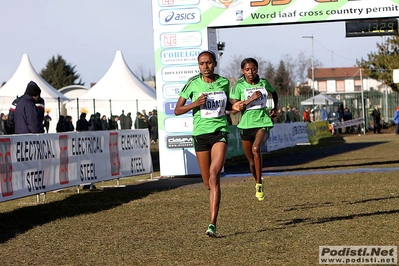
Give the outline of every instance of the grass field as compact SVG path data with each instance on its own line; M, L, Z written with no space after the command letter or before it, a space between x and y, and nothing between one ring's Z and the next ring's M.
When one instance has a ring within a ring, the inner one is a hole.
M190 184L169 189L140 189L136 177L120 181L127 187L113 188L102 188L116 184L112 182L97 184L97 191L83 191L79 194L73 189L47 194L46 203L36 203L36 196L0 203L0 265L318 265L318 250L320 245L357 245L399 245L399 171L383 172L356 172L349 173L266 176L266 200L259 203L255 197L254 181L248 177L236 177L222 178L222 199L218 222L218 239L208 238L205 233L209 217L208 193L198 178ZM390 168L399 168L398 155L399 138L390 132L378 135L351 135L344 138L344 144L332 141L329 146L339 146L338 152L330 153L323 147L306 147L288 151L279 170L290 163L290 158L307 155L308 150L317 149L319 159L285 168L301 171L358 169L383 167ZM165 182L169 180L148 181L148 183ZM371 145L349 146L358 143ZM356 147L353 151L344 147ZM276 163L279 155L274 154Z

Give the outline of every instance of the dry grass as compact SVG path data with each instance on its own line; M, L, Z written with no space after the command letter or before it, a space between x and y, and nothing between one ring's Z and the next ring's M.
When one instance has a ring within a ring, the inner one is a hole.
M209 219L208 193L200 183L163 191L137 189L137 179L123 180L126 188L103 188L97 183L98 191L82 191L79 195L72 189L56 193L48 193L46 203L37 204L35 197L24 198L0 204L0 265L318 265L318 246L323 245L399 245L399 171L339 174L315 174L266 177L267 197L264 202L258 202L254 196L254 184L251 178L222 178L222 200L218 223L218 239L207 238L204 233ZM384 134L376 136L347 136L343 146L353 143L374 143L355 150L322 156L317 160L294 166L302 170L341 169L364 167L399 167L396 161L399 138L392 134ZM307 154L306 150L301 149L294 154Z

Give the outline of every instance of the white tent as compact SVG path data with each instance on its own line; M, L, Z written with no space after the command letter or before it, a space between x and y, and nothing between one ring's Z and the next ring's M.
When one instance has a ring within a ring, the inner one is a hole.
M156 91L140 80L130 69L126 63L121 51L117 51L113 62L111 66L104 76L86 93L78 98L83 99L115 100L131 100L135 99L149 101L156 101Z
M328 95L324 94L320 94L313 97L307 99L303 101L301 101L301 105L332 105L341 103L341 101L334 98Z
M114 59L110 67L104 76L91 88L85 93L80 96L76 99L66 103L68 115L72 115L74 122L79 118L79 114L83 111L88 112L88 116L97 112L108 117L111 115L120 115L123 109L125 114L130 113L134 121L137 112L144 110L148 112L156 108L156 91L140 80L129 68L123 56L121 51L117 51Z
M52 118L52 122L50 124L49 132L52 133L56 132L56 124L61 111L61 104L69 99L64 95L53 87L47 82L36 72L31 63L28 55L24 54L20 63L17 69L11 78L0 89L0 108L1 112L8 114L9 109L13 100L18 96L22 96L26 89L27 85L30 81L34 81L41 88L41 96L45 101L45 107L49 114Z
M68 98L58 91L47 82L36 72L31 63L28 55L24 54L20 63L16 71L10 79L5 85L0 88L0 96L7 97L14 97L23 95L29 82L33 81L37 83L41 90L41 97L46 100L49 99L56 99L60 98L61 102L68 100Z

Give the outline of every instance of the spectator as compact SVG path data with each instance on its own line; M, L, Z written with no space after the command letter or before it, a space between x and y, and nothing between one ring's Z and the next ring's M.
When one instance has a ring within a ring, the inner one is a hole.
M378 132L379 135L381 132L381 113L378 107L378 105L376 105L375 104L374 109L371 114L372 118L373 117L374 126L373 127L373 131L375 135Z
M46 116L44 116L43 125L46 131L46 133L48 133L50 124L51 119L52 120L50 116L49 115L49 111L47 111L46 114Z
M395 113L394 114L394 121L396 125L396 135L399 135L399 105L396 109Z
M92 125L94 131L102 130L101 114L98 112L97 112L94 117L94 119L90 122L94 123Z
M143 110L144 112L144 114L142 114L142 128L146 128L149 129L149 126L148 117L145 113L145 110Z
M299 109L295 107L293 107L294 115L295 118L293 119L295 119L294 122L299 122L300 120L300 116Z
M281 107L283 108L279 109L277 117L277 122L280 123L285 123L286 121L286 109L285 107Z
M341 103L340 105L337 112L338 116L338 122L342 122L343 120L343 112L344 114L343 106ZM339 128L338 129L339 134L342 134L342 128L341 127Z
M148 122L148 118L149 118L146 112L147 111L143 109L142 112L143 119L147 120Z
M131 113L129 112L126 117L125 122L125 129L132 129L133 124L132 120Z
M329 120L331 125L331 132L333 136L334 134L335 136L336 132L334 128L334 126L335 126L340 122L338 114L338 112L334 111L333 111L330 116Z
M68 115L65 119L66 131L74 131L75 129L73 125L72 118L72 117Z
M106 115L103 115L101 119L101 126L102 130L108 130L109 128L107 119Z
M67 131L67 127L66 120L65 116L61 115L60 114L59 119L56 126L56 132L58 133L65 132Z
M15 125L14 120L15 114L15 110L18 103L23 97L22 95L21 97L17 97L12 103L12 104L9 110L8 119L8 133L10 134L14 134L15 132ZM44 113L45 103L44 99L40 97L40 94L39 97L35 102L36 107L37 107L39 118L42 122L44 118ZM32 85L34 84L38 85L32 81ZM27 90L29 88L25 89ZM26 90L25 93L26 94Z
M8 134L7 129L7 123L8 123L6 115L3 113L1 113L0 128L0 135L6 135Z
M124 114L124 110L122 110L122 113L119 117L120 125L121 129L126 129L126 115Z
M141 114L142 113L138 112L137 111L135 120L134 125L135 129L139 129L140 127L140 122L139 122L141 118Z
M290 123L291 109L291 108L290 104L287 105L286 114L286 120L285 118L286 123Z
M150 140L151 138L151 125L150 120L153 115L153 112L151 111L149 112L148 121L148 127L149 125L148 130L149 128Z
M352 120L352 115L349 109L346 107L344 110L343 116L343 120L344 122L347 121ZM347 126L345 129L345 134L347 134L351 133L352 129L351 131L351 126Z
M325 106L323 106L321 110L321 119L322 121L326 121L328 120L328 116L327 111Z
M94 131L95 117L95 116L93 113L90 117L89 122L88 120L89 124L89 131Z
M296 108L294 107L292 107L289 112L288 115L288 122L291 123L298 121L296 119Z
M40 106L40 108L35 104L39 102L41 90L38 85L34 81L30 81L27 86L25 93L18 101L15 110L14 117L13 121L15 126L15 134L36 133L44 133L43 123L44 105ZM42 108L42 110L39 109Z
M79 120L76 123L76 131L80 131L78 132L84 131L88 131L89 129L89 123L86 119L86 115L88 115L85 113L81 113L80 116Z
M152 115L149 119L149 123L151 127L151 131L150 133L151 137L151 141L152 143L156 143L158 138L158 123L157 114L157 110L153 110L153 114Z
M109 124L109 129L112 130L118 130L119 128L118 124L119 118L118 116L112 116L112 119L110 119Z
M306 107L305 111L303 113L303 121L306 122L311 122L310 117L310 112L311 114L310 109L309 107Z

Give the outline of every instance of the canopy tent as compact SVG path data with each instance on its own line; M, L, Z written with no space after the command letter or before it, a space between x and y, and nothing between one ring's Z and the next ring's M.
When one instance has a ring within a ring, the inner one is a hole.
M313 106L312 111L314 114L314 120L317 121L321 120L330 119L339 108L339 107L342 103L341 101L335 98L325 94L319 94L315 96L307 99L303 101L301 101L301 105L304 106L308 106L306 105ZM323 110L324 108L325 112Z
M80 99L91 99L114 100L138 99L139 100L156 100L156 91L140 80L129 68L125 61L121 51L117 51L113 62L107 73L103 76L99 82L94 85L91 89L80 97Z
M45 101L45 108L46 110L52 118L52 122L50 124L49 132L52 133L56 132L56 125L59 115L62 113L61 108L61 104L70 99L54 88L37 73L33 67L27 54L24 54L20 63L17 69L13 75L0 89L0 109L2 113L8 114L9 109L13 100L18 96L22 96L25 92L27 85L30 81L34 81L41 88L41 96Z
M104 76L91 88L77 99L71 101L66 104L68 113L76 120L82 111L89 112L88 116L97 112L103 115L116 115L120 115L123 110L126 114L130 112L135 119L136 112L140 112L145 109L147 112L156 109L156 91L152 88L140 80L129 68L123 56L121 51L117 51L114 59L110 67Z
M303 101L301 101L301 105L330 105L339 104L342 102L328 95L324 94L320 94L313 97L307 99Z
M33 81L37 83L41 90L41 97L46 100L49 99L56 99L60 98L61 102L69 100L67 97L58 91L53 87L38 74L33 67L27 54L24 54L20 63L16 71L10 79L0 89L0 96L7 97L14 97L23 95L29 82Z

